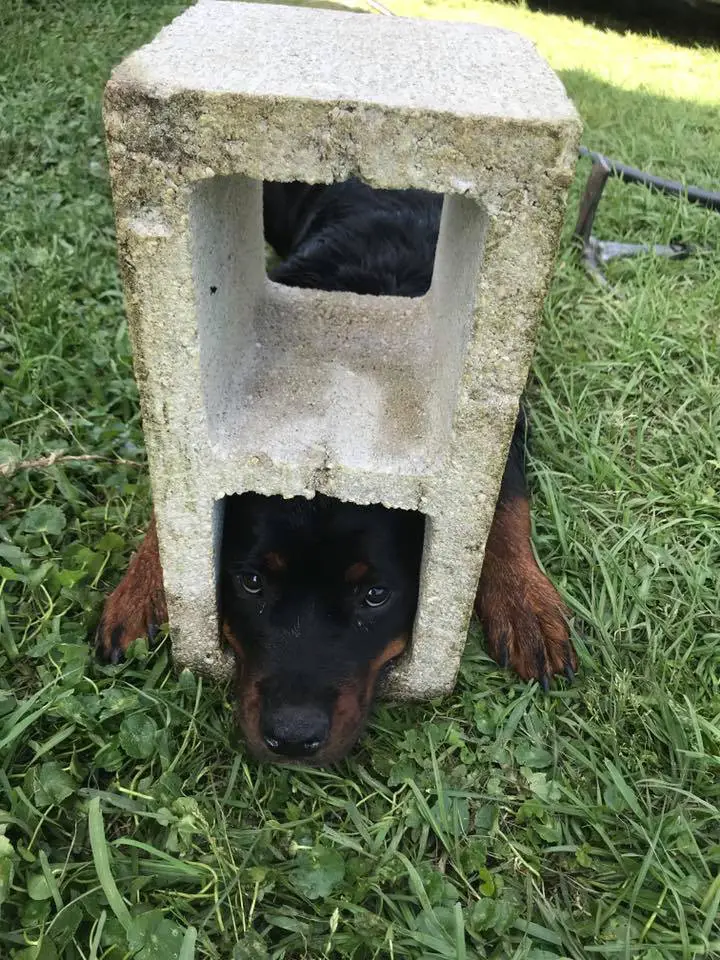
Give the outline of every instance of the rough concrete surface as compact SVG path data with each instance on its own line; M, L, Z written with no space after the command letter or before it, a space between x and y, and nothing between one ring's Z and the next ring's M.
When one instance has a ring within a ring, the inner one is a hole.
M191 8L115 70L106 88L105 118L119 247L177 663L217 675L229 665L218 644L216 585L223 496L237 492L311 496L318 492L356 502L419 510L427 517L419 608L410 653L393 676L391 695L423 697L449 692L455 682L513 423L531 357L535 328L555 254L581 125L559 81L528 40L506 31L471 25L209 0ZM446 194L432 288L422 299L360 296L285 288L270 282L265 274L261 203L261 180L328 182L354 175L377 187L423 188Z

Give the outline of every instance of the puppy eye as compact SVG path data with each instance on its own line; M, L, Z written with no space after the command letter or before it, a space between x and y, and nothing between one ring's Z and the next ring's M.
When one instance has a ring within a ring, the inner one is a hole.
M370 588L365 595L363 602L367 607L376 608L382 606L387 602L391 594L391 592L387 587L377 585Z
M240 581L243 588L246 592L252 595L259 595L262 591L262 579L257 573L251 572L246 572L241 574Z

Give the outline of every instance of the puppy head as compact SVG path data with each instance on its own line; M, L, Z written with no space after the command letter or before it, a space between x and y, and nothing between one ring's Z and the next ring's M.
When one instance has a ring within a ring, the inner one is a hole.
M250 749L260 758L278 762L323 765L339 760L349 751L362 733L379 679L387 665L405 650L416 612L424 520L417 514L374 506L362 507L317 495L313 500L245 495L227 498L223 541L221 599L224 637L236 653L236 715Z

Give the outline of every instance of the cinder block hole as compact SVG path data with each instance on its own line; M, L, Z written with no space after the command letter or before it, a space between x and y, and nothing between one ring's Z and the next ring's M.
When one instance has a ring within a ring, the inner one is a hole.
M271 182L264 185L263 200L267 272L270 279L288 286L373 296L422 297L429 292L435 256L435 241L443 204L443 195L413 191L375 190L357 179L331 185Z
M221 618L230 604L248 621L272 641L272 632L286 628L298 630L298 643L306 647L313 644L312 630L323 630L327 619L328 629L352 644L376 644L407 635L409 645L415 618L427 518L420 512L352 504L319 494L312 499L272 497L246 493L228 496L216 503L216 519L223 526L216 551L218 562L219 607Z
M255 457L308 469L331 463L356 470L403 476L426 475L442 458L450 441L453 415L473 320L473 306L486 222L484 209L461 196L448 196L444 199L432 284L423 297L375 296L297 288L273 282L266 276L262 210L262 183L235 174L199 182L194 188L191 215L193 266L205 407L211 440L221 456L249 463Z

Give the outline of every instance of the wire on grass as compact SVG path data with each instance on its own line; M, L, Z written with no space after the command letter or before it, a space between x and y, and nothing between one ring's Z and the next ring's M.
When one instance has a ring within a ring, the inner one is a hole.
M609 159L600 153L581 146L578 150L580 155L591 159L595 163L602 165L610 174L628 182L640 183L653 189L676 196L685 198L689 201L710 209L720 212L720 193L701 189L695 186L686 186L678 181L668 180L645 172L616 160Z

